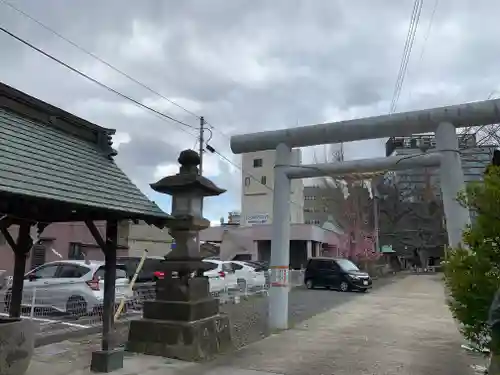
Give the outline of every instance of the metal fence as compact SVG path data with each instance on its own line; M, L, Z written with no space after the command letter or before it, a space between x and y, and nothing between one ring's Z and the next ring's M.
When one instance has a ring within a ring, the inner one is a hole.
M46 285L30 287L26 286L23 292L22 313L22 319L31 319L39 325L39 337L57 335L62 341L66 334L73 335L77 333L85 334L85 332L98 333L102 324L102 301L98 292L93 298L89 286L84 282L70 282L63 284ZM126 323L132 319L139 319L142 315L142 307L145 301L154 300L156 296L156 283L139 283L134 286L133 291L126 295L122 313L116 318L116 323ZM213 296L219 300L221 305L237 304L254 296L267 296L271 281L278 277L269 273L266 277L266 283L261 285L249 286L246 282L243 289L225 289L212 292ZM287 273L287 284L292 288L303 285L303 271L293 270ZM8 316L9 296L5 288L0 291L0 316ZM85 296L78 296L76 290L86 291ZM117 307L123 299L118 296L115 302Z

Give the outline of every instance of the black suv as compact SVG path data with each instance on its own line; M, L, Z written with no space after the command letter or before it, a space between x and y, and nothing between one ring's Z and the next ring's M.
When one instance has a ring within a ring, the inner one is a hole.
M306 267L304 281L308 289L312 289L316 287L323 287L337 289L344 292L355 290L365 292L372 287L372 281L368 273L360 271L358 267L348 259L338 258L333 258L319 257L310 259L309 260Z
M153 282L163 277L161 261L164 260L164 257L159 257L151 256L146 258L142 268L138 275L136 282L141 283ZM131 279L134 275L140 262L141 257L137 256L123 256L121 257L117 257L117 263L124 264L127 270L127 276Z

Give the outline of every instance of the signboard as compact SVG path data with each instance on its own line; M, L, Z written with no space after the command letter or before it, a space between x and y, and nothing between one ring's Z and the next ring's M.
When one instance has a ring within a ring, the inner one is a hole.
M395 252L392 247L392 245L383 245L381 249L381 252L384 253L395 253Z
M269 219L269 214L265 213L260 214L248 215L246 217L246 222L249 224L263 224L268 223Z
M276 287L288 287L289 285L289 280L290 272L288 268L286 267L279 267L281 268L277 268L271 269L271 286Z

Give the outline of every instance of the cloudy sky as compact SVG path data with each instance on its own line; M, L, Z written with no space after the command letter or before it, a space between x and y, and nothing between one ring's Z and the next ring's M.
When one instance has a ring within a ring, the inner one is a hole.
M388 113L400 62L414 0L383 1L281 0L154 0L142 1L120 0L9 0L12 4L82 47L192 112L204 116L214 128L210 145L239 165L239 157L232 154L229 148L229 135ZM178 151L196 146L194 130L160 118L101 88L39 54L0 32L0 81L19 89L105 127L116 128L115 144L119 145L118 163L149 196L170 212L169 200L152 193L147 184L176 170ZM425 0L404 86L397 110L418 109L484 99L500 86L500 52L498 15L500 11L500 3L492 0L438 0L431 30L427 33L436 0ZM199 119L122 76L6 5L4 0L0 0L0 25L89 75L145 104L195 127ZM206 217L216 221L230 210L239 208L241 171L215 155L207 154L204 174L229 191L224 196L206 200ZM346 144L346 159L382 156L382 140ZM312 151L307 149L305 159L311 159Z

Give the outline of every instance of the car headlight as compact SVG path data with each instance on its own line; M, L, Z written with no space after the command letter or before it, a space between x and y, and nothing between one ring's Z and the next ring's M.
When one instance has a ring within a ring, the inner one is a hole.
M358 280L360 279L359 276L353 275L350 274L349 276L351 279Z

